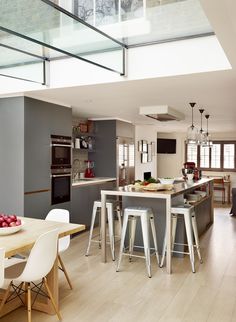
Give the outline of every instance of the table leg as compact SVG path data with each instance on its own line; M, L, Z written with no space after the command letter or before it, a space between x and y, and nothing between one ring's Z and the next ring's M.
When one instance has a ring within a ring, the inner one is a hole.
M47 276L47 279L48 285L50 289L55 302L55 304L57 307L58 309L59 301L59 294L58 275L58 258L56 258L55 262L50 272ZM46 302L44 302L36 301L33 306L33 309L36 309L40 311L44 312L48 314L55 315L55 311L52 304L50 299L47 299Z
M171 197L169 196L167 196L166 201L166 234L167 246L166 257L166 261L167 273L170 274L171 274L172 267L171 266L171 259L172 253L171 249L172 239L172 230L171 211Z
M228 186L228 199L227 197L228 201L228 204L230 204L230 200L231 188L231 184L229 181Z
M106 194L102 192L101 195L101 244L102 262L105 263L106 263L107 259L106 252Z

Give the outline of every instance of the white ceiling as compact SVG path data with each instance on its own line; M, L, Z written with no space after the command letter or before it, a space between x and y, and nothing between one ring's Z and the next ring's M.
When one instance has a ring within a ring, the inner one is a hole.
M72 106L74 116L91 117L115 117L134 122L136 124L155 124L159 132L181 132L186 131L186 127L190 125L191 111L188 102L197 102L198 105L194 115L195 122L199 127L200 121L200 115L198 108L204 108L211 116L209 122L209 130L212 132L236 132L236 115L235 111L236 101L236 18L236 1L230 0L201 0L205 12L232 66L232 70L212 72L179 76L104 84L68 88L52 89L45 90L32 93L32 95L42 99L60 102ZM147 106L149 105L168 105L185 114L186 119L182 121L161 123L139 115L138 112L140 106ZM26 96L32 96L27 92Z

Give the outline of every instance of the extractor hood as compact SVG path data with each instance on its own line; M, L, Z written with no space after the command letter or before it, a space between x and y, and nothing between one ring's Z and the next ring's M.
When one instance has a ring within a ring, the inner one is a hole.
M162 122L171 121L177 121L182 120L184 119L184 115L181 113L170 107L166 105L160 105L156 106L144 106L140 107L139 112L140 115L143 115L154 119Z

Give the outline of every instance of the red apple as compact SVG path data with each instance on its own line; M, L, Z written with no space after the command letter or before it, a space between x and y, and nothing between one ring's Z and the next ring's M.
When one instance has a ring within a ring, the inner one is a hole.
M13 227L16 226L16 221L15 223L14 221L10 223L9 226L9 227Z
M20 219L17 219L16 223L15 221L16 226L18 226L22 224Z
M8 223L7 222L3 222L2 225L3 229L4 228L8 227Z
M13 220L9 217L4 221L8 223L8 226L12 221Z
M12 221L17 221L17 216L13 214L8 216L10 217Z

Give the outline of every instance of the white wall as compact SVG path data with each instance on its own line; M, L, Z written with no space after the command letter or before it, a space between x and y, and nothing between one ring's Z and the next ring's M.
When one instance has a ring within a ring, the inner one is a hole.
M185 149L184 138L183 139L184 135L183 133L158 133L157 136L159 138L176 139L176 154L157 154L157 176L160 177L178 177L182 176L181 170L183 166L184 160L184 153Z
M138 141L142 140L146 140L149 142L147 143L155 142L155 153L156 151L156 141L157 133L156 126L148 125L142 126L144 125L136 125L135 128L135 144L136 148L135 155L135 180L143 180L144 178L144 172L151 172L152 177L156 178L157 176L157 171L156 173L157 165L156 161L157 163L156 152L155 154L152 158L152 162L142 163L141 162L141 154L138 150Z

